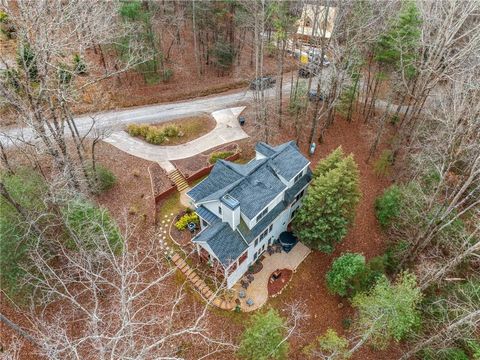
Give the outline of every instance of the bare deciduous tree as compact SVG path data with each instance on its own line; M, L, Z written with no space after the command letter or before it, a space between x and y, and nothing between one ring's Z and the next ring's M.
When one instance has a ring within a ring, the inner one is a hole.
M30 265L26 270L25 284L35 287L29 309L19 309L30 321L28 332L40 348L40 353L51 359L71 358L76 359L172 359L181 358L183 353L182 343L188 340L197 347L196 354L204 355L234 349L230 341L222 339L221 332L216 332L216 338L210 336L206 326L208 305L189 304L186 300L184 285L178 288L170 286L175 268L166 265L164 252L156 242L156 237L152 233L146 246L138 247L131 235L130 230L127 226L121 248L112 243L111 232L102 221L93 224L91 219L86 219L89 229L95 228L100 231L78 233L78 228L69 228L70 240L66 242L64 237L49 237L50 247L56 248L56 255L49 251L39 242L30 252Z
M15 28L19 43L17 67L0 55L0 60L4 66L0 83L0 94L3 104L20 126L27 126L41 145L45 154L52 160L58 173L65 174L68 182L73 188L80 189L85 181L92 186L87 169L88 163L85 139L76 126L72 108L92 85L104 79L132 68L143 61L148 50L141 47L136 47L134 41L123 51L125 56L109 70L101 71L96 64L89 51L96 45L113 46L123 46L118 42L131 32L132 28L117 19L118 3L97 1L91 2L87 7L83 1L71 1L27 2L22 1L14 3L8 2L0 7L8 14L9 20ZM34 139L30 138L26 142L32 143Z

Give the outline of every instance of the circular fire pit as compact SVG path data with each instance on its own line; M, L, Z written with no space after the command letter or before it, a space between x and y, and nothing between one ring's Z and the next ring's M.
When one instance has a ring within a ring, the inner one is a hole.
M271 296L278 294L286 285L290 280L292 276L293 272L291 270L287 269L279 269L272 273L269 278L268 283L268 295Z

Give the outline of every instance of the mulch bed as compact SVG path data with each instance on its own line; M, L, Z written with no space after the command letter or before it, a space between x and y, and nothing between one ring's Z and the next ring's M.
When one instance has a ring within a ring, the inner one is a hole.
M173 239L179 244L186 247L192 245L191 239L198 233L196 231L193 235L188 229L182 230L178 230L175 226L175 221L177 220L174 220L173 224L171 227L171 231L170 233Z
M269 296L273 296L281 292L283 288L287 285L291 278L293 273L293 271L288 269L280 269L275 272L279 278L275 279L272 278L273 274L271 275L267 285L268 289L268 294Z

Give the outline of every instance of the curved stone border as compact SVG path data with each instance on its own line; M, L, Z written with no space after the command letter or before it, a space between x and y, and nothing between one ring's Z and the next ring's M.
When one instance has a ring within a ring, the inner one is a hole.
M292 271L290 278L287 283L285 283L282 289L278 292L272 295L269 295L269 298L274 298L282 294L283 292L288 286L292 280L294 275L296 271L287 268L279 269L280 270L288 270ZM268 284L267 282L267 286L268 288ZM267 291L268 293L268 289L267 287Z

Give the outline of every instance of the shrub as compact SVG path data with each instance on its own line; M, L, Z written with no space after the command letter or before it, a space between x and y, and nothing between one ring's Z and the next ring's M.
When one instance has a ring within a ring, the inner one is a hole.
M167 137L178 137L180 132L178 127L174 125L172 125L165 127L163 130L164 135Z
M41 248L45 246L44 242L39 242L25 221L10 203L6 201L4 197L0 195L0 282L2 290L8 295L17 298L21 298L22 294L30 289L21 286L22 282L21 280L25 274L25 270L28 266L28 253L31 247L36 245ZM42 177L30 169L17 169L15 175L7 175L1 176L2 181L8 192L14 200L24 208L35 213L39 212L45 214L38 220L46 221L47 208L42 199L47 189Z
M173 70L168 68L165 68L162 75L162 81L167 82L170 80L173 75Z
M374 168L374 173L378 176L386 176L390 174L392 163L393 165L393 153L392 151L387 149L382 152L380 156L375 162L373 166Z
M354 253L346 253L335 259L330 269L326 275L327 287L333 293L342 296L350 296L355 294L361 287L362 278L365 274L367 269L365 262L365 257L362 255Z
M81 248L93 250L109 248L116 253L122 250L123 246L123 239L116 223L111 218L107 210L97 206L84 199L77 199L67 204L62 210L62 214L69 229L69 232L72 237L69 241L70 248L75 249Z
M405 241L400 241L389 245L384 255L384 264L386 272L390 273L394 273L397 269L399 265L399 261L403 258L405 253L409 247L409 242Z
M472 357L473 360L480 360L480 342L475 340L466 340L465 342L465 346L470 353L471 353Z
M317 337L315 341L306 346L303 350L303 352L307 357L312 359L317 358L318 354L321 353L325 359L348 359L348 355L349 341L345 337L341 336L333 329L329 328L323 335Z
M81 75L85 75L87 72L87 66L84 61L80 56L79 54L74 54L73 60L74 70L75 73Z
M145 137L145 140L149 143L153 144L158 145L162 144L165 140L165 134L159 129L153 128L155 127L150 127Z
M212 153L209 159L209 161L211 164L215 164L219 159L225 159L234 154L234 152L228 151L225 151L221 152L216 152Z
M289 345L287 341L283 341L286 335L286 325L284 320L275 309L271 309L264 313L257 313L252 316L250 323L243 333L237 354L240 358L248 360L268 360L272 359L279 360L287 358L288 350Z
M419 310L419 306L422 299L422 295L421 291L417 286L416 277L412 274L406 272L401 274L393 285L386 277L382 277L371 291L358 293L352 300L353 307L357 309L358 313L355 323L355 328L362 332L370 331L371 335L368 341L371 345L377 348L383 349L389 344L391 340L400 341L404 339L418 329L421 319Z
M468 360L470 359L467 355L462 349L458 348L446 348L438 350L428 349L421 351L421 358L424 360Z
M376 216L381 226L384 228L388 227L395 218L399 214L401 205L401 194L400 190L396 185L392 185L392 186L385 190L383 194L377 198L375 204Z
M95 165L95 172L94 174L92 166L89 170L90 174L93 175L95 181L94 190L95 193L100 193L105 191L113 187L116 183L117 179L113 173L107 168L100 164Z
M127 127L127 132L132 136L140 136L141 128L142 127L136 124L129 124Z
M153 126L145 125L130 124L127 128L127 132L132 136L138 136L142 138L149 143L157 145L162 144L166 139L166 137L176 137L180 135L180 131L178 127L174 125L167 126L163 129L158 128Z
M188 223L193 222L198 225L199 223L199 219L197 214L193 212L189 213L187 213L180 218L175 224L175 227L179 230L185 230L187 227Z

